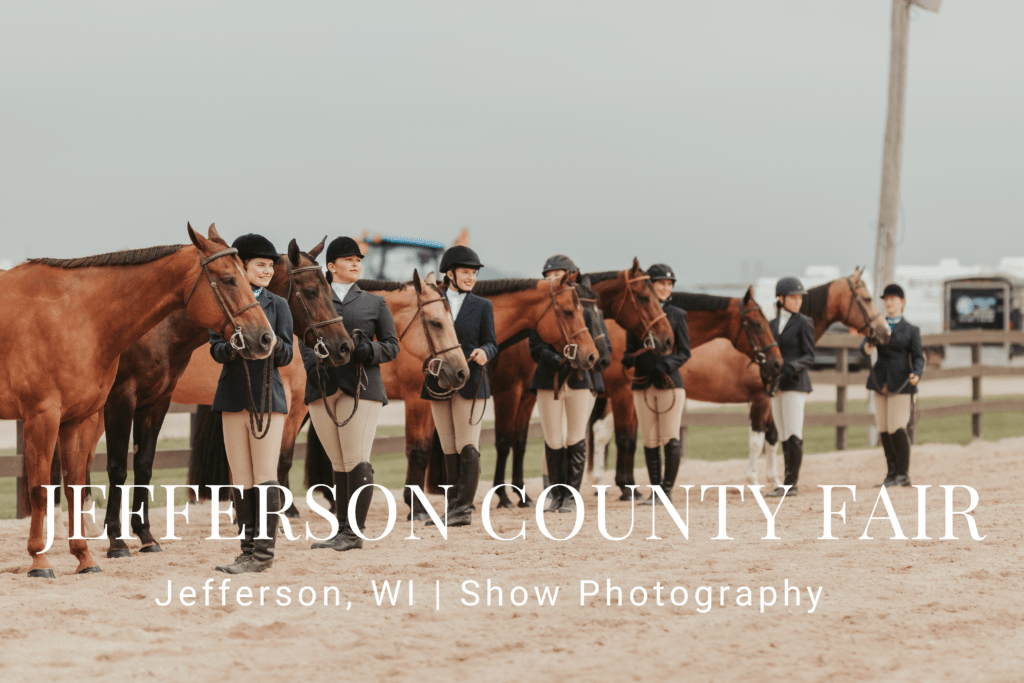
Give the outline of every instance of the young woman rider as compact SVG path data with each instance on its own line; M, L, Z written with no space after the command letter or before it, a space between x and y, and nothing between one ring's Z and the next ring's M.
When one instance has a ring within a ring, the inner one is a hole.
M354 519L348 515L351 497L358 489L374 483L370 455L381 408L388 403L379 365L395 359L399 352L399 345L391 312L382 297L362 290L356 283L362 273L362 252L353 238L343 236L332 240L326 251L328 278L331 283L333 304L348 332L357 343L348 364L318 369L316 353L300 342L300 350L307 375L305 398L313 425L331 461L334 472L336 514L339 527L336 535L324 542L314 543L311 548L328 548L338 551L363 548L363 541L354 530L364 531L367 513L372 500L373 487L366 488L357 499Z
M545 439L545 457L550 484L566 484L580 491L586 461L586 430L596 390L595 378L600 376L587 371L573 370L559 349L543 341L537 332L533 330L529 338L530 355L537 364L529 389L537 395L537 404ZM566 255L554 255L546 261L541 272L544 278L558 280L569 271L578 270L574 262ZM550 505L544 512L575 512L575 498L561 487L552 492ZM584 308L584 316L589 329L593 323L591 310Z
M785 475L783 484L791 486L788 495L797 496L797 484L803 451L802 431L806 399L812 388L808 373L814 359L814 330L811 318L800 313L805 290L800 280L794 277L784 277L777 282L776 291L778 313L770 326L784 361L778 393L772 399L772 412L782 445ZM765 495L772 497L787 495L784 487L780 487Z
M289 364L293 356L292 316L285 300L266 289L274 275L274 266L281 258L273 244L266 238L257 234L245 234L236 239L232 245L243 264L246 277L276 336L275 347L269 359L248 361L238 356L230 341L210 331L211 357L223 365L212 407L213 411L222 411L225 447L233 485L242 487L243 492L233 491L237 519L241 535L241 553L232 564L215 568L233 574L264 571L272 566L278 525L273 516L258 528L259 497L254 489L255 484L274 485L266 489L267 509L273 511L281 510L280 491L276 486L277 468L287 407L282 381L277 368ZM264 405L267 363L272 364L272 383L271 406ZM252 405L257 414L249 412Z
M881 486L912 486L908 475L911 444L906 429L911 413L911 401L925 366L920 330L904 318L905 297L903 289L896 283L885 287L882 297L891 334L889 343L878 347L878 358L868 378L867 388L875 392L875 419L887 464L887 475ZM876 348L865 340L861 347L868 355Z
M457 337L461 344L470 369L469 379L458 392L442 391L435 377L427 375L420 398L431 401L432 413L444 456L447 481L456 487L449 491L448 526L466 526L472 523L473 501L479 481L480 471L479 443L483 409L491 393L484 365L498 353L492 304L488 299L471 294L477 278L477 271L483 266L474 250L464 246L453 246L443 253L440 263Z
M644 341L628 332L623 366L634 368L633 393L635 407L643 434L645 458L651 486L660 486L666 497L671 498L681 459L680 427L685 398L684 384L679 369L691 356L686 312L670 304L671 294L676 280L673 270L666 264L654 264L646 271L674 333L674 345L671 354L658 356L645 347ZM654 491L641 505L654 505ZM661 466L661 450L663 446L665 457L664 475Z

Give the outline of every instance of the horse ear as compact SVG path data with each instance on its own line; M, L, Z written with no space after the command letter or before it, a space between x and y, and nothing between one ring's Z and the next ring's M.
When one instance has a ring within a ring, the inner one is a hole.
M749 286L743 299L743 304L748 304L753 298L754 294L752 285Z
M208 232L209 239L214 240L224 240L219 234L215 227L215 223L211 223L209 227Z
M201 235L196 232L188 222L187 228L190 239L195 246L201 251L205 252L209 250L208 241Z
M418 272L418 269L414 269L413 277L412 282L417 294L422 294L423 287L423 283L421 278Z
M579 270L570 270L565 274L564 278L564 282L570 284L574 284L577 280L579 274Z
M323 250L326 242L327 236L325 236L320 243L313 247L308 253L311 258L315 260Z
M430 271L426 277L425 282L427 285L436 286L437 282L433 271Z
M634 257L633 263L632 266L632 272L634 273L638 272L642 270L639 262L637 257Z
M294 237L289 243L288 248L288 257L293 267L299 266L301 256L301 252Z

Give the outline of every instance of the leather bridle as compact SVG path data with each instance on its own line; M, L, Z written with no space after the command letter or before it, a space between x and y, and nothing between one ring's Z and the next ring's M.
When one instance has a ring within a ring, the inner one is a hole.
M582 333L590 333L585 324L578 330L572 332L565 320L555 312L557 295L569 290L572 294L574 310L581 307L580 300L575 288L571 285L565 285L555 290L555 280L547 280L549 287L550 303L538 319L538 323L547 314L548 310L552 310L564 342L562 354L565 359L571 361L577 359L578 345L573 340Z
M644 313L636 298L636 294L631 287L632 283L650 279L649 275L641 275L634 278L629 278L626 271L621 271L621 275L624 282L624 292L623 297L613 316L614 320L618 320L619 316L625 305L627 298L631 300L633 306L642 322L644 321ZM667 318L667 314L662 310L661 314L655 317L648 323L647 323L641 336L645 348L654 349L656 345L653 334L653 327L661 320Z
M237 254L237 248L228 248L207 257L199 259L202 273L198 275L185 301L185 309L187 310L191 299L203 274L205 274L212 291L225 317L225 321L219 331L221 338L225 337L224 331L230 325L235 329L229 340L231 347L236 351L245 350L245 343L240 326L236 323L235 318L249 309L259 305L257 301L248 304L239 309L232 314L229 309L216 281L208 268L208 264L219 258Z
M307 326L303 336L312 332L316 339L312 349L317 357L318 363L329 356L329 351L319 330L323 327L343 322L343 316L339 316L323 321L315 322L304 299L300 294L294 276L298 273L316 271L329 292L330 286L325 277L321 268L318 264L296 268L291 267L290 260L286 258L286 269L288 277L288 287L285 300L289 302L294 293L306 318Z
M846 281L850 289L851 297L846 316L846 320L849 321L854 302L856 302L862 314L862 319L865 321L863 326L857 329L858 333L863 335L873 342L878 339L872 324L876 318L883 317L880 312L873 316L871 315L862 299L858 294L858 290L862 287L866 289L866 285L861 281L858 286L853 285L852 276L847 276Z
M401 342L412 326L417 317L421 318L424 335L431 355L423 361L422 371L423 375L439 376L444 362L441 356L445 353L462 348L460 344L438 350L431 335L427 319L420 315L425 306L438 302L442 303L446 311L451 311L444 296L424 301L418 300L416 310L406 327L397 339ZM416 298L419 299L419 293Z
M747 314L760 311L760 307L755 304L749 308L744 309L741 301L740 305L741 313L741 330L745 332L749 343L753 351L753 357L750 364L757 363L762 368L767 361L767 353L771 348L779 346L776 340L764 347L758 347L754 330L754 324L751 320L747 318ZM738 330L736 338L733 343L734 347L739 339L740 330Z

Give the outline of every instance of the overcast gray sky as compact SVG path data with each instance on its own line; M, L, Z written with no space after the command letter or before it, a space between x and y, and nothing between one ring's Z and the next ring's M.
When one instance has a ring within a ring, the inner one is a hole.
M307 246L324 236L370 232L451 240L466 225L483 260L508 269L532 273L550 253L568 252L587 270L624 267L630 257L670 262L688 283L749 277L743 264L761 261L768 273L801 272L808 263L871 264L878 207L887 83L891 2L887 0L757 0L725 2L418 1L412 2L2 3L0 12L0 258L79 255L186 240L185 221L204 228L214 221L229 240L241 232L261 231L283 248L292 236ZM940 14L912 10L903 183L903 230L898 263L932 263L944 256L994 264L1004 254L1022 255L1019 203L1024 154L1024 2L945 0Z

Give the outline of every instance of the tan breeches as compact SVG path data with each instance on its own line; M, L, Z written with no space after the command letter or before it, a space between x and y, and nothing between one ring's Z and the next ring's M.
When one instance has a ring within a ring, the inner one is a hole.
M432 414L443 452L449 454L458 453L469 444L479 449L479 443L483 416L486 400L477 398L475 410L471 416L473 400L464 398L456 393L447 401L431 401Z
M321 398L308 404L311 421L322 444L335 472L347 472L364 460L369 462L379 416L383 403L376 401L360 400L358 409L349 422L344 427L338 427L328 413L326 402L334 412L338 421L343 422L352 414L354 398L338 390L326 399Z
M250 433L250 420L248 410L239 412L224 412L222 416L225 447L233 485L241 486L245 489L249 489L258 484L277 480L277 470L286 415L281 413L269 413L270 422L269 429L263 439L257 439Z
M685 389L658 389L650 386L647 390L633 390L634 404L643 434L644 448L655 448L666 444L671 440L680 438L681 417L685 402Z
M593 393L588 389L577 389L563 388L556 399L553 390L537 390L537 405L543 430L545 443L553 449L561 449L585 439L588 420L593 402Z
M911 410L911 394L897 394L888 396L875 392L874 396L875 402L875 421L879 433L893 433L902 428L906 428L909 422Z

